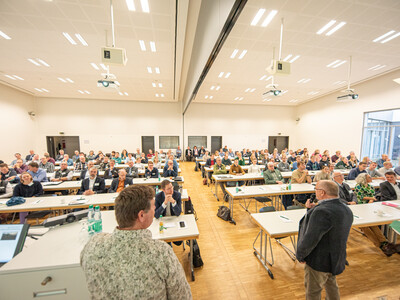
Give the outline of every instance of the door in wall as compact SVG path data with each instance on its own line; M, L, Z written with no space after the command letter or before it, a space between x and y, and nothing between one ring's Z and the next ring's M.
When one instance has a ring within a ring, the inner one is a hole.
M155 148L155 141L154 136L142 136L142 152L145 152L143 153L147 154L149 153L149 149L151 149L153 152L154 154Z
M53 156L53 158L58 154L60 149L63 149L65 154L68 154L71 158L74 154L75 149L76 150L80 151L80 145L79 136L48 136L46 137L47 145L47 151L52 158Z
M289 141L289 137L287 136L270 136L268 142L268 150L271 154L275 148L277 148L279 153L283 150L283 149L288 148Z
M222 147L222 136L211 136L211 152L214 153L215 151L219 151Z

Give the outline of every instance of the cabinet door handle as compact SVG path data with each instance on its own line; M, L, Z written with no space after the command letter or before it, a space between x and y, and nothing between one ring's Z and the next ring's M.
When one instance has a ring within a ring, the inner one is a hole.
M48 282L52 281L52 277L48 276L41 282L41 285L45 286Z

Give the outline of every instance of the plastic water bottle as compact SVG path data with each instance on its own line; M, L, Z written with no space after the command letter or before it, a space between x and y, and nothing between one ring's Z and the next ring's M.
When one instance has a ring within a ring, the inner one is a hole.
M159 188L157 184L155 191L156 194L158 194L159 190Z
M102 221L100 207L98 206L95 207L94 218L94 229L95 233L99 233L102 232Z
M236 185L236 193L240 192L239 191L239 183L237 180Z
M89 235L91 235L95 233L94 228L94 210L93 205L91 205L89 206L88 219L88 231Z
M160 182L161 181L161 177L159 173L158 175L158 181Z
M291 180L289 181L288 190L291 190L292 186L291 185Z
M160 215L159 222L159 234L163 234L164 232L164 228L162 219L162 215Z

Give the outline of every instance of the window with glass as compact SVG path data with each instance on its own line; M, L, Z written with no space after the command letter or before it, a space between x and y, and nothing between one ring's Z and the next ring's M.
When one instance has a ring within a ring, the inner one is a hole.
M159 136L159 149L177 149L177 148L179 145L179 136Z
M188 136L188 145L191 149L195 146L197 146L197 148L201 148L202 146L205 148L207 148L207 136Z
M388 154L393 163L394 167L399 164L400 148L400 109L396 109L394 110L389 110L370 112L364 114L363 136L361 152L363 157L367 156L374 161L378 160L382 154Z

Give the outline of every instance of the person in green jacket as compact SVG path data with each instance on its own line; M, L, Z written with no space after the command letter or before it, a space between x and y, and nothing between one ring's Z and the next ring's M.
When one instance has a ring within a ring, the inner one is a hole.
M217 157L216 159L216 163L213 167L213 174L217 175L220 174L227 174L226 166L223 164L222 163L221 157Z
M237 152L237 157L234 158L238 160L238 164L241 166L244 166L245 165L245 161L240 152Z
M123 160L121 160L119 152L117 152L116 151L115 156L113 159L117 164L121 164L121 161Z
M280 171L279 170L274 168L274 164L273 162L269 162L267 165L267 167L268 169L264 171L264 178L265 184L283 184L283 177Z

